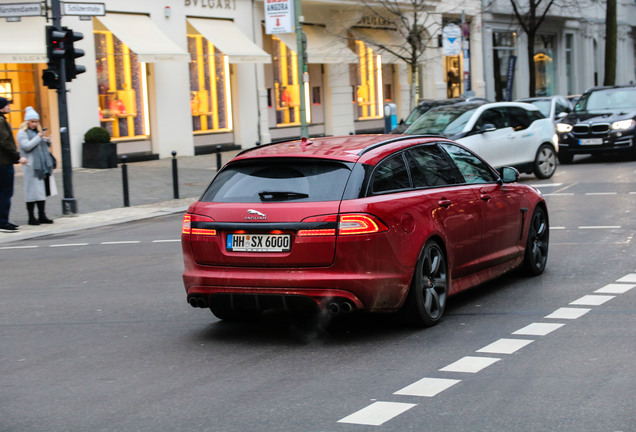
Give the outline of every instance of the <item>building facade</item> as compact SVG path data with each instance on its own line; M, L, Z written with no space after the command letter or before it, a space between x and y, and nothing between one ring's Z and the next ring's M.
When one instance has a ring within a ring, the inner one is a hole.
M299 53L294 33L266 34L263 0L187 0L159 2L155 0L106 0L104 16L63 16L62 25L82 33L85 38L75 44L86 53L76 61L88 70L66 85L72 164L81 166L83 134L94 125L108 129L120 155L141 159L199 154L213 151L220 145L226 148L248 148L258 144L300 137L300 95L304 89L307 127L311 136L382 132L384 104L396 103L399 119L407 116L411 108L410 91L412 83L416 88L418 98L435 99L454 97L467 92L493 100L502 99L507 80L506 67L511 56L516 56L512 98L527 97L527 61L523 55L524 39L512 17L508 0L498 0L483 9L481 2L432 2L421 18L426 28L425 51L415 75L395 52L408 48L388 15L365 7L359 2L324 0L302 1L303 29L307 39L307 76L298 73L296 64ZM574 19L574 13L561 11L547 20L535 58L542 94L579 93L596 82L602 82L603 34L604 8L600 4ZM12 100L11 124L17 129L27 106L34 106L52 132L54 154L60 154L57 93L42 85L41 74L46 67L45 17L27 16L0 23L5 36L0 41L0 94ZM634 81L634 4L623 3L620 23L617 83ZM393 53L380 49L392 46Z

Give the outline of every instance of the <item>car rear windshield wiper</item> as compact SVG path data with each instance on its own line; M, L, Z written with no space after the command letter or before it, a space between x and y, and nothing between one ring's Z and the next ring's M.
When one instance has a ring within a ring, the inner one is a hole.
M257 193L262 201L279 200L286 200L307 198L310 196L305 193L294 192L290 191L262 191Z

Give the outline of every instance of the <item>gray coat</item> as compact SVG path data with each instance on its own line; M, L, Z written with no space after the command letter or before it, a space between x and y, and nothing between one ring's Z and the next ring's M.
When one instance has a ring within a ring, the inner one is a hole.
M35 135L31 140L26 130L20 129L17 134L17 138L20 149L20 155L27 159L27 164L22 166L24 177L24 193L26 202L43 201L46 199L45 181L38 178L35 174L33 164L34 155L33 150L38 146L48 146L47 141L43 138ZM56 185L52 171L49 178L49 184L51 196L56 195L57 191Z

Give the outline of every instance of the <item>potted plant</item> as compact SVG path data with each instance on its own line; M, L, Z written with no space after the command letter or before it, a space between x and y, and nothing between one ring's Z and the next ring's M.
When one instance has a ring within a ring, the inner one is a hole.
M84 142L82 148L82 166L85 168L117 168L117 148L116 143L111 142L111 138L109 133L104 127L93 127L86 132L84 136Z

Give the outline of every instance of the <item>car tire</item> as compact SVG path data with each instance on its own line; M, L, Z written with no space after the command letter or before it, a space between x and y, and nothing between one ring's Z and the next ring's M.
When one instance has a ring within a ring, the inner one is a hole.
M573 159L573 155L571 153L560 150L558 156L559 162L562 164L568 164L572 163Z
M437 241L429 240L422 250L416 264L414 274L409 292L406 299L403 312L407 322L412 325L419 327L429 327L438 323L444 313L448 292L448 271L446 255Z
M557 167L557 155L553 146L549 144L542 144L538 150L533 165L533 171L536 177L540 179L547 179L553 176Z
M540 206L536 206L529 224L528 235L524 257L523 265L523 269L529 276L536 276L542 274L546 267L549 245L549 224L546 210Z

